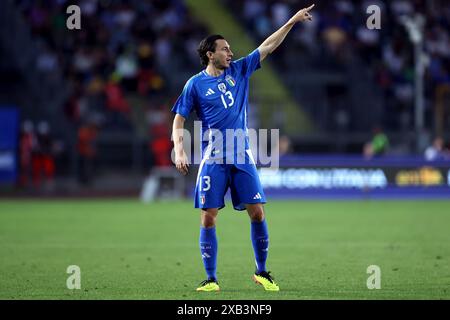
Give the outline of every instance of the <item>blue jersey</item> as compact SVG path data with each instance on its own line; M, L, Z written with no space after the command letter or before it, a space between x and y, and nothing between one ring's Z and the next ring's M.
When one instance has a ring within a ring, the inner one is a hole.
M245 57L231 63L229 68L225 69L222 75L215 77L208 75L205 70L199 73L188 80L181 94L172 109L172 112L179 114L187 119L194 109L198 117L202 122L202 157L220 158L224 158L231 154L235 155L242 151L249 149L248 141L247 126L249 79L253 72L260 68L260 54L258 48ZM227 129L237 130L245 133L244 145L238 145L235 137L233 142L227 139ZM214 140L216 129L222 134L223 140L219 144Z

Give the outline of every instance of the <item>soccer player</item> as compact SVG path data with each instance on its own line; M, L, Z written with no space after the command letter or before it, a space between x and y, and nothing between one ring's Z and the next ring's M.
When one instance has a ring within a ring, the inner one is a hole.
M234 139L226 139L226 129L247 131L248 91L249 79L253 72L260 68L260 63L279 46L296 23L312 19L310 12L314 5L299 11L283 26L269 37L255 50L247 56L232 62L233 53L227 41L221 35L212 35L201 41L198 50L201 62L205 69L188 80L181 94L172 109L175 114L173 125L173 135L176 167L184 175L188 174L189 160L183 148L183 132L185 120L194 109L202 123L202 132L209 138L202 143L202 159L198 171L195 194L195 207L201 209L200 249L207 277L196 291L218 291L219 287L216 275L217 247L216 231L215 227L218 211L224 207L224 196L230 187L233 206L238 211L246 210L251 220L251 237L255 256L256 268L253 280L269 291L279 291L279 287L266 269L269 241L268 231L263 206L266 200L248 144L248 136L244 140L244 152L239 152L234 143ZM218 131L223 135L217 135Z

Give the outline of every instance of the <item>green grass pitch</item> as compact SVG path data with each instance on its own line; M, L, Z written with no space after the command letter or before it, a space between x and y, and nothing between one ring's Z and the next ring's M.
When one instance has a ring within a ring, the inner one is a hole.
M143 204L133 200L40 201L22 200L0 200L0 299L200 299L450 299L450 201L332 201L328 202L302 201L275 201L265 205L270 237L268 266L281 288L281 292L265 292L251 281L254 265L248 215L231 210L230 204L219 213L217 229L219 247L218 262L218 275L221 291L214 293L196 293L195 288L205 276L198 246L199 228L199 215L190 202L167 202ZM69 290L66 286L68 265L78 265L81 269L81 290ZM378 265L381 269L381 290L369 290L366 286L368 265Z

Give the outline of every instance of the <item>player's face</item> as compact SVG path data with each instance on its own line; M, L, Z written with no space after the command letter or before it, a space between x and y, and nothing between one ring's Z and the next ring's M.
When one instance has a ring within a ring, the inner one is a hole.
M212 61L215 67L219 69L225 69L229 67L232 60L233 54L227 41L220 39L221 40L216 40L216 49L212 57Z

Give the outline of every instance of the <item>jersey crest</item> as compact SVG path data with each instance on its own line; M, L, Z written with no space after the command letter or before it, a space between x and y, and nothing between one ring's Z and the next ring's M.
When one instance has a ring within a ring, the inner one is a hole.
M224 94L226 93L227 89L225 84L223 83L219 83L218 85L218 89Z

